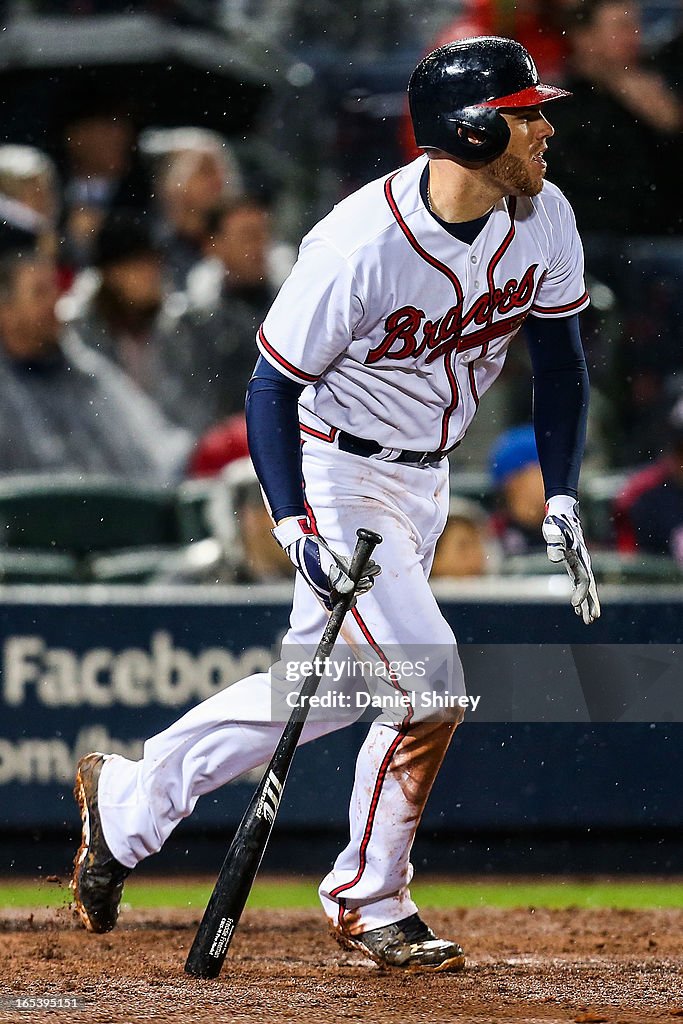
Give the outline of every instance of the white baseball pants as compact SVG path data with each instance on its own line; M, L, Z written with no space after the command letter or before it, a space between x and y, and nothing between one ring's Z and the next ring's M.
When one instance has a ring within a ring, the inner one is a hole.
M353 552L358 526L370 528L384 537L374 556L384 570L369 593L360 597L345 622L342 637L355 651L371 649L380 660L395 658L398 649L412 657L433 647L452 651L450 693L464 694L462 671L452 631L440 612L427 581L436 543L446 521L448 506L448 460L434 466L399 465L340 452L332 442L307 438L302 451L307 500L321 535L342 555ZM178 822L191 814L198 798L269 761L282 731L283 714L273 721L272 690L282 685L280 665L241 680L196 706L171 726L145 743L142 760L136 763L115 754L104 764L99 787L99 804L105 838L116 859L129 868L159 850ZM320 896L329 921L352 933L386 925L416 912L408 887L413 873L410 849L427 798L456 724L454 713L439 721L419 721L408 712L397 723L373 722L358 756L350 809L350 841L320 886ZM283 660L303 646L310 656L322 636L327 614L300 577L296 579L290 629L283 642ZM310 718L302 734L302 744L347 725L363 712L353 709ZM352 694L360 686L357 678L342 678L338 687Z

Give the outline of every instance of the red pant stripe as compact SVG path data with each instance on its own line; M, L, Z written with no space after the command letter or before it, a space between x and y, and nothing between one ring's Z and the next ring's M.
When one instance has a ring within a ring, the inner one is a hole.
M402 741L408 728L414 712L412 705L408 710L395 738L386 752L379 769L373 792L365 828L359 851L359 867L355 877L350 881L339 886L330 892L330 896L335 898L340 894L356 885L360 881L366 866L367 851L373 828L382 788L391 762L395 753ZM363 634L385 665L389 668L389 662L386 656L372 636L356 607L352 610L352 614ZM394 686L403 692L390 670L389 674ZM341 909L339 920L340 925L345 907Z

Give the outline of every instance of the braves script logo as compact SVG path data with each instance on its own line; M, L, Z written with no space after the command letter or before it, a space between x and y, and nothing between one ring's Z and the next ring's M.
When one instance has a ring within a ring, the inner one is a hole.
M519 282L512 277L502 288L494 288L476 299L468 310L463 312L463 298L437 320L425 320L425 311L410 305L403 306L391 313L385 321L385 336L379 344L367 354L365 364L373 364L384 358L399 360L419 356L427 349L426 363L430 363L456 349L462 350L485 345L493 339L514 332L526 317L526 313L510 316L512 312L528 305L535 292L535 273L539 264L534 264L528 268ZM482 327L463 336L463 332L471 323ZM492 324L494 312L504 318Z
M256 815L263 818L271 823L274 821L282 796L283 790L283 786L271 770L269 771L265 787L262 794L255 811Z

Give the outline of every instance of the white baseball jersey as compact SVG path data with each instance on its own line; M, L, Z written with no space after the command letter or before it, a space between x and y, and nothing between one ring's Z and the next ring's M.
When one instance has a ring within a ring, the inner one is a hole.
M427 160L424 156L384 178L376 180L341 202L303 240L297 261L258 333L261 354L289 378L310 385L301 396L301 422L339 428L389 449L447 450L462 438L477 409L480 397L499 375L510 343L528 314L557 318L582 310L589 302L583 278L583 253L571 207L559 189L547 181L538 197L500 200L472 246L457 240L432 217L420 196L419 182Z

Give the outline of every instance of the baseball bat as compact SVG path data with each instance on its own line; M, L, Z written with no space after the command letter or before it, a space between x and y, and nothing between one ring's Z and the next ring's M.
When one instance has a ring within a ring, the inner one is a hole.
M236 832L220 871L185 964L185 972L197 978L216 978L220 972L269 840L288 774L310 705L308 698L314 695L320 683L325 666L337 639L345 616L353 601L353 590L335 603L315 654L313 664L321 667L319 672L307 676L300 690L302 699L291 714L269 764ZM350 578L357 583L375 547L382 542L381 536L369 530L359 529L349 571Z

